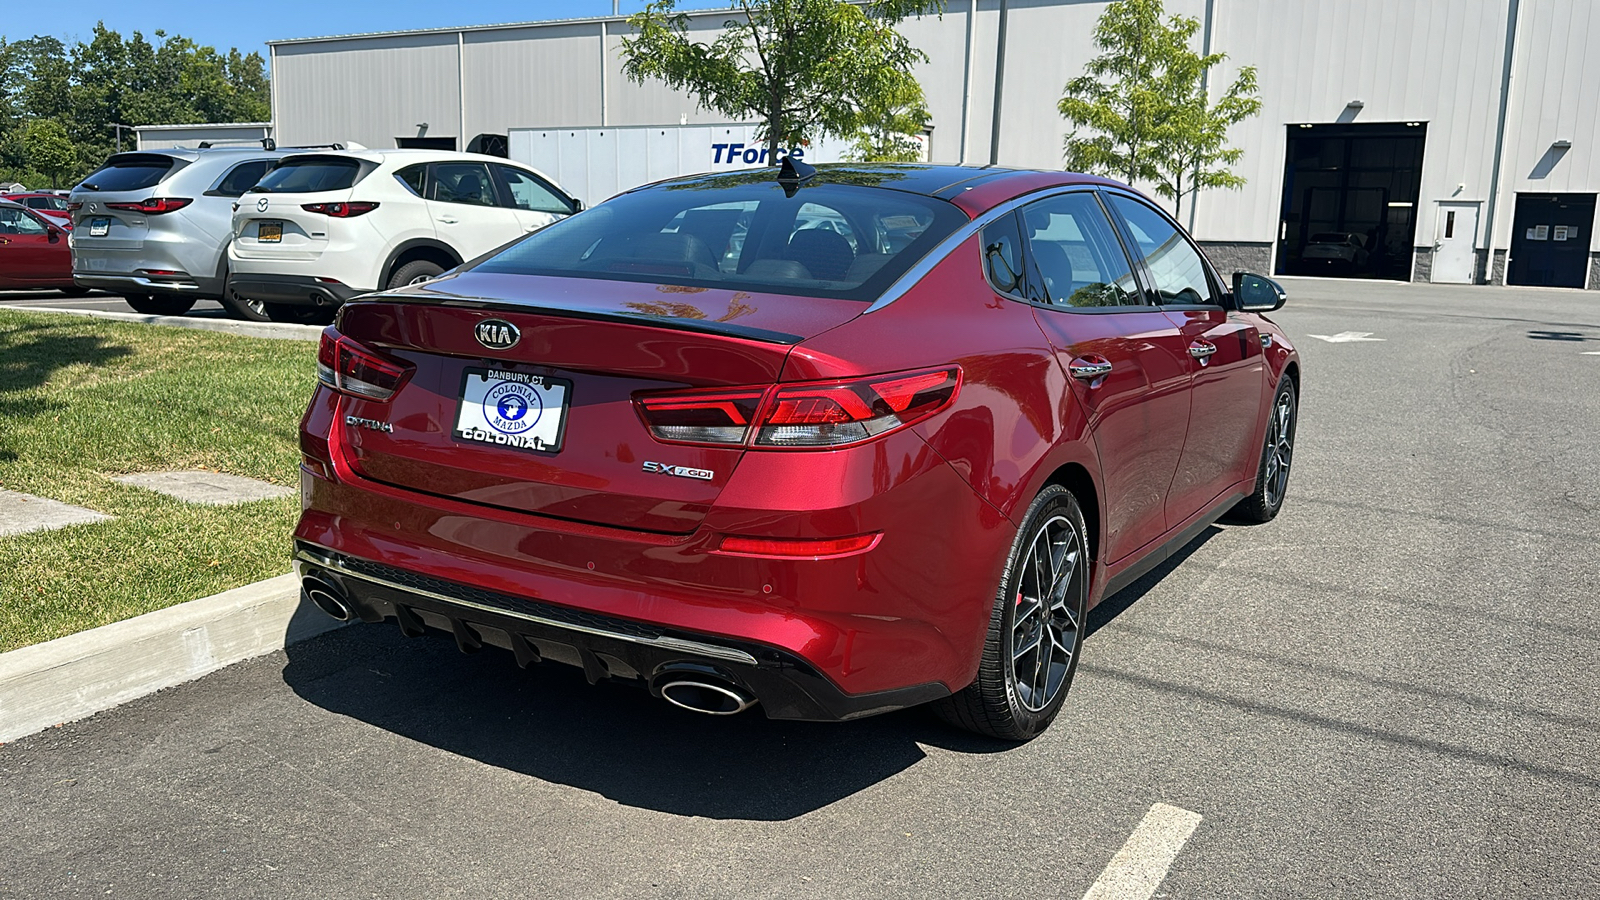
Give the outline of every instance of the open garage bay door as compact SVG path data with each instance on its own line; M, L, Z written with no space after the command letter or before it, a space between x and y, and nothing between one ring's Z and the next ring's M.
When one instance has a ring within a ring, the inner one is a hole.
M1277 273L1410 280L1414 237L1426 125L1418 123L1288 125L1284 186L1276 268Z

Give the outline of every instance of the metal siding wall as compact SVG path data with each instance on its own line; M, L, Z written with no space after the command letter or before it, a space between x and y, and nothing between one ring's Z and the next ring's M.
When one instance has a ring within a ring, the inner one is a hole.
M1262 103L1261 114L1231 129L1230 142L1246 152L1234 171L1249 181L1241 191L1206 191L1198 198L1195 234L1203 240L1267 242L1276 241L1283 179L1286 123L1427 122L1416 244L1431 244L1437 200L1488 200L1507 8L1507 0L1345 0L1339 3L1284 3L1279 0L1216 0L1213 48L1230 56L1220 72L1213 72L1212 97L1219 96L1244 64L1257 66ZM1345 104L1360 98L1366 105L1352 116Z
M956 164L960 159L961 105L966 66L966 40L968 4L953 0L943 17L933 16L907 20L899 30L911 43L929 56L928 62L917 66L913 74L922 84L934 127L931 137L930 156L932 162Z
M609 86L608 109L608 125L619 125L710 124L728 121L728 115L702 109L687 93L676 91L653 79L641 84L633 83L622 73L620 33L627 33L626 23L618 23L610 29L610 47L606 60ZM714 41L722 29L722 24L733 14L728 10L717 10L713 12L690 14L689 32L692 40L708 43ZM596 73L593 77L598 77L598 70L592 65L588 70ZM597 113L590 125L599 124Z
M1593 3L1564 0L1523 0L1512 106L1508 127L1505 187L1497 217L1496 246L1506 248L1510 243L1516 193L1595 193L1600 190L1600 62L1592 49L1600 43L1600 12ZM1545 160L1556 140L1571 140L1572 147L1552 160ZM1590 227L1590 250L1600 250L1600 239Z
M283 145L354 141L373 148L393 148L395 137L416 135L416 123L429 122L428 136L470 138L459 134L459 69L456 32L438 34L385 36L338 41L277 45L274 79L280 108L277 112L279 142Z
M481 133L507 133L512 127L559 127L597 124L600 116L600 25L580 24L464 33L467 139Z
M136 148L143 150L166 149L181 147L194 147L203 141L225 141L236 146L245 146L244 142L258 141L271 133L271 126L234 126L222 124L214 125L199 124L189 128L177 129L166 129L136 132Z

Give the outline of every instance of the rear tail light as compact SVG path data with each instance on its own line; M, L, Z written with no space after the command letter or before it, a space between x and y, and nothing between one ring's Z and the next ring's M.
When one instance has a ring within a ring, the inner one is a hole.
M325 215L336 218L349 218L365 214L378 208L380 204L375 202L332 202L328 203L317 203L303 204L302 209L306 211Z
M881 532L844 538L816 539L780 539L745 537L729 535L722 537L718 546L713 552L723 555L791 559L825 559L864 553L877 545L882 537Z
M105 204L109 209L138 212L150 215L158 215L175 211L188 206L193 200L186 198L172 198L158 197L136 202L113 202Z
M82 202L69 202L67 205L67 212L74 212L78 211L82 208L83 204Z
M386 357L329 327L323 331L318 353L317 376L321 383L339 392L371 400L386 401L401 387L415 367Z
M702 444L743 445L751 442L757 448L832 448L858 443L922 421L949 406L960 387L960 368L952 368L877 376L841 382L782 384L766 388L704 390L645 395L636 399L640 413L653 436L665 442Z

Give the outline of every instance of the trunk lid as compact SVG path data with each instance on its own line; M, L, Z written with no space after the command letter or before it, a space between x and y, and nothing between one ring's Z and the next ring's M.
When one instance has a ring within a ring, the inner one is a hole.
M612 527L676 534L693 532L743 458L743 446L694 446L656 441L634 406L639 392L721 386L764 386L777 382L789 352L797 342L855 317L867 307L861 302L585 279L468 273L347 305L339 329L349 337L416 368L406 384L386 403L343 397L340 442L347 460L361 475L381 482L474 503ZM512 325L521 337L508 349L491 349L479 342L474 329L487 318ZM465 420L481 439L541 435L551 443L535 450L465 437L456 431ZM517 431L530 416L558 415L559 436L545 419L531 431ZM505 431L489 422L494 413L509 413L521 421L499 420ZM508 394L517 397L509 410L495 405Z
M163 154L127 153L113 155L104 166L83 180L70 194L69 201L80 204L73 225L74 251L81 256L76 265L82 271L117 270L116 264L108 265L109 259L98 255L98 251L136 251L141 249L150 229L150 217L143 212L110 209L112 203L140 203L154 196L165 196L160 184L188 164L187 160Z
M232 223L234 253L245 259L308 261L318 259L329 244L329 230L344 223L326 214L305 210L304 205L345 203L351 200L356 184L375 167L372 163L348 157L304 154L285 158L237 201Z

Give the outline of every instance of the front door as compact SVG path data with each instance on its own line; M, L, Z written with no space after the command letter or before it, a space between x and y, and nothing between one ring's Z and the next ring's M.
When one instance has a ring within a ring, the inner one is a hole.
M1586 283L1596 201L1595 194L1518 194L1506 278L1507 284L1583 288Z
M450 162L434 164L428 187L427 205L439 238L449 244L466 261L523 236L526 232L516 210L500 204L496 186L487 164L479 162Z
M28 212L18 207L0 208L0 285L12 287L41 287L57 285L65 281L70 282L70 262L63 261L65 242L58 237L52 242L49 228Z
M1445 201L1438 204L1433 258L1430 279L1432 283L1468 284L1473 282L1476 265L1476 245L1479 203Z

